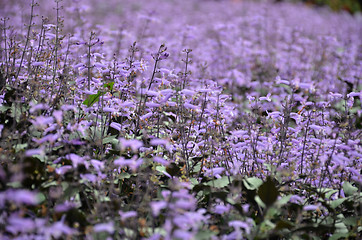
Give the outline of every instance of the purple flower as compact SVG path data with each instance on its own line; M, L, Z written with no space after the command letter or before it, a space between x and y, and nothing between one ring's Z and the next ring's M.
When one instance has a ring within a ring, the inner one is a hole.
M110 127L111 127L119 131L123 130L122 129L122 125L118 123L114 122L113 121L110 125Z
M137 156L135 156L131 158L133 159L125 159L124 157L120 157L114 161L114 164L119 166L122 167L129 167L134 171L136 171L141 164L143 163L143 159L141 158L137 158Z
M183 89L180 93L185 96L192 96L196 94L196 92L192 90L187 89Z
M113 221L106 223L102 223L96 224L93 228L94 231L97 232L109 232L107 233L112 234L114 231L114 225Z
M140 140L135 139L131 139L127 140L128 139L121 138L120 141L121 149L124 150L129 147L131 148L133 152L137 152L139 148L140 148L144 145L143 144Z
M12 201L18 204L35 205L39 203L38 194L34 192L28 190L22 189L8 189L6 193L7 199L10 201Z
M47 235L49 235L57 239L58 238L65 235L72 235L76 233L76 230L75 230L71 228L65 224L64 223L64 218L61 218L63 219L57 222L56 222L49 227L47 229Z
M53 117L49 117L39 116L34 119L36 120L30 120L34 126L38 128L39 129L45 129L48 125L53 123L54 120Z
M63 112L60 110L56 110L53 112L53 116L59 125L60 124L61 124L63 117Z
M50 107L46 104L42 103L38 104L37 104L31 107L29 111L29 112L33 114L35 112L39 110L47 109Z
M163 158L159 157L157 157L157 156L153 158L154 161L161 164L165 166L168 166L169 164L169 162Z
M237 220L233 220L235 221L231 221L227 224L230 226L234 228L235 229L239 229L243 228L248 235L251 231L251 227L248 223L241 221Z
M71 202L67 201L64 202L64 203L56 205L54 208L55 212L65 212L69 210L70 209L78 207L76 203Z
M56 168L55 172L59 175L64 175L64 174L72 169L72 166L68 165L64 165L66 166L62 166L58 168Z
M30 149L26 150L25 155L26 156L40 155L43 156L45 155L44 149L43 148L40 148L36 149Z
M128 219L128 218L132 218L137 217L137 212L135 211L131 211L125 212L119 211L118 213L120 214L122 221L124 221Z
M103 110L104 112L108 112L111 113L116 112L116 109L109 107L104 107Z
M66 158L72 161L73 167L75 167L75 169L78 165L82 164L85 164L85 162L84 158L79 156L79 155L72 153L67 155L66 154Z
M150 118L153 114L154 113L150 112L146 114L144 114L144 115L139 118L143 120Z
M154 216L158 216L161 210L166 208L167 204L167 202L165 201L159 201L155 202L151 202L150 204L152 211L152 212Z
M317 210L320 206L321 205L307 205L303 207L303 210L306 211L313 211Z
M189 240L194 239L194 234L191 232L187 231L187 230L178 229L174 231L173 236L174 238L187 240L189 239L191 239Z
M22 233L31 232L35 230L35 222L31 219L27 218L19 217L15 215L11 215L8 219L8 223L6 227L6 230L14 234L15 235L19 233Z
M199 107L195 105L188 103L184 103L184 107L188 109L196 110L200 108Z

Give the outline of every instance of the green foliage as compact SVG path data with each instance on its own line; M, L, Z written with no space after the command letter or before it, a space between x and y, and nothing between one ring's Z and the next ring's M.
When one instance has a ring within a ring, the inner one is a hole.
M98 91L98 93L96 94L92 94L88 96L86 100L82 103L88 107L92 106L95 103L99 101L100 97L104 95L107 92L112 92L113 88L114 82L110 82L103 85L105 91Z

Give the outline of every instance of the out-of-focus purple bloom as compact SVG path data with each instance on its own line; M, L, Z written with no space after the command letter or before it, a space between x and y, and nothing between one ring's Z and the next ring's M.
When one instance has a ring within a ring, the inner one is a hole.
M322 130L323 128L323 127L313 124L312 123L309 127L314 130L318 132Z
M8 223L6 227L6 230L14 234L15 235L19 233L24 233L31 232L35 230L35 223L33 219L27 218L19 217L15 215L11 215L8 219Z
M157 156L153 158L154 161L161 164L165 166L168 166L169 164L169 162L163 158L159 157L157 157Z
M105 163L101 161L95 159L91 159L93 160L90 160L91 165L98 171L102 170L104 167L104 165Z
M154 216L158 216L161 210L166 208L167 206L167 202L165 201L159 201L155 202L151 202L150 204L152 211L152 212Z
M32 62L31 65L35 67L40 66L44 66L45 64L45 62Z
M30 120L34 126L38 128L39 129L45 129L48 125L53 123L54 121L53 117L51 117L39 116L34 119L36 120Z
M58 168L56 168L55 172L59 175L64 175L64 174L72 169L72 166L68 165L64 165L66 166L62 166Z
M297 195L293 195L293 197L292 195L289 201L293 203L300 204L303 202L303 198Z
M73 105L69 105L65 104L66 105L62 105L61 108L63 111L67 111L71 110L75 112L76 112L77 108Z
M339 98L339 99L343 98L343 95L339 93L335 93L331 92L329 93L331 97L335 98Z
M48 105L44 103L39 103L41 104L37 104L31 107L29 111L29 112L33 114L35 112L39 110L48 109L49 107Z
M136 104L135 103L130 101L126 101L124 102L119 106L124 107L132 107Z
M148 90L147 92L146 90L146 95L152 97L156 97L160 94L158 92L150 90Z
M152 102L147 102L146 105L147 107L152 108L156 108L160 106L160 104Z
M65 224L64 223L64 216L60 221L56 222L49 227L47 227L45 232L48 233L45 235L51 236L57 239L58 238L62 236L72 235L76 233L76 231Z
M215 206L213 211L218 214L220 214L220 215L225 213L229 211L230 209L231 208L224 205L219 204Z
M131 158L133 159L125 159L124 157L120 157L114 161L114 164L121 167L129 167L134 171L136 171L141 164L143 163L143 159L141 158L137 158L137 156L135 156Z
M132 218L137 217L137 212L135 211L131 211L125 212L119 211L118 213L120 214L122 221L124 221L128 219L128 218Z
M48 134L43 137L44 138L39 139L33 138L32 140L37 143L40 144L42 144L46 142L53 143L55 143L58 139L60 136L59 132L54 134Z
M113 121L110 125L110 127L111 127L119 131L121 131L122 127L122 125L118 123L114 122Z
M75 169L78 165L82 164L85 164L85 162L84 158L79 156L79 155L72 153L67 155L66 154L66 158L72 161L73 167L75 167Z
M63 112L60 110L55 110L53 113L53 115L55 119L58 124L61 124L63 117Z
M206 175L211 176L219 176L220 178L220 174L224 172L225 170L225 168L223 167L215 167L217 168L207 169L206 171Z
M28 190L22 189L10 189L6 191L7 200L10 201L14 202L18 204L35 205L39 203L39 201L38 194L34 192Z
M174 238L178 239L189 240L194 239L194 235L193 233L186 230L178 229L174 231L173 236Z
M104 107L103 110L104 112L108 112L111 113L116 112L116 109L109 107Z
M140 148L144 145L143 144L140 140L134 139L127 139L121 138L120 141L120 145L122 150L124 150L129 147L130 148L131 148L133 152L137 152L139 148Z
M247 223L242 221L236 220L232 221L231 221L227 224L232 227L236 230L237 229L242 229L240 228L244 229L247 234L249 234L251 231L251 226Z
M84 180L86 180L92 183L96 183L97 181L97 176L93 174L89 173L85 173L87 174L80 174L80 177Z
M188 103L184 103L184 107L187 109L190 109L195 110L199 109L199 107L195 105Z
M183 89L180 93L185 96L192 96L196 94L196 92L192 90L188 89Z
M263 100L270 102L271 101L270 97L271 95L269 92L266 97L259 97L260 102L261 101L265 101Z
M315 211L316 210L321 206L317 205L307 205L303 207L303 210L306 211Z
M153 114L154 113L150 112L146 114L144 114L144 115L139 118L143 120L150 118Z
M114 225L113 221L106 223L102 223L96 224L93 228L94 231L97 232L109 232L107 233L112 234L114 231Z
M44 156L45 154L45 152L43 148L40 148L36 149L29 149L25 151L25 156L29 156L38 155Z
M281 79L281 77L279 76L276 77L276 82L277 84L281 84L290 85L290 82L287 80Z
M74 208L78 207L76 203L65 201L64 203L56 205L54 208L55 212L65 212L73 208Z
M170 145L169 144L168 140L164 139L160 139L156 138L154 140L153 138L150 142L151 145L154 146L162 145L166 147L166 146Z

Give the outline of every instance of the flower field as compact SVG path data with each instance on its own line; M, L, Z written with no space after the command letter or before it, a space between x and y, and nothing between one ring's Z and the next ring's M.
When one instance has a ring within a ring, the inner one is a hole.
M226 0L104 0L18 0L0 1L0 239L148 239L152 240L185 239L236 239L360 239L362 235L362 15L331 11L327 8L289 2Z

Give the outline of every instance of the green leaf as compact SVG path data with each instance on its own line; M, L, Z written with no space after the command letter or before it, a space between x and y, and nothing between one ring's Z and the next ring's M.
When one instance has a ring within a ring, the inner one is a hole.
M122 172L121 174L120 172L119 179L129 179L132 175L126 172Z
M330 202L330 206L334 209L336 208L343 203L346 199L347 198L339 198L341 199L334 200Z
M232 181L232 177L224 176L222 177L208 182L206 185L218 188L222 188L226 186Z
M47 199L45 195L43 193L39 193L37 194L38 202L39 204L43 202Z
M15 151L16 153L20 151L25 150L28 146L28 144L26 143L22 144L18 144L14 146Z
M332 240L336 240L343 239L347 239L349 235L348 233L335 233L327 239Z
M11 108L7 106L1 105L0 108L0 112L5 112L9 109L11 109Z
M284 196L277 202L279 206L282 206L289 202L290 198L294 195L286 195L288 196Z
M266 206L270 206L276 201L279 194L274 182L270 176L268 176L266 181L259 187L258 194L261 199L266 205Z
M103 139L102 144L108 144L106 143L117 144L118 142L118 138L117 140L115 135L111 136L109 136Z
M111 91L113 90L114 82L109 82L111 83L107 83L102 86L105 88L106 88Z
M263 181L260 179L255 177L251 177L251 178L244 179L243 182L245 186L248 190L254 190L258 188L258 187L262 185Z
M345 225L350 226L354 226L352 227L356 226L359 218L357 217L346 217L348 218L344 218L342 221Z
M58 184L56 181L52 180L50 181L49 181L42 183L41 187L44 188L48 188L52 186L57 186Z
M202 230L204 231L200 231L196 234L195 239L203 240L207 240L213 238L211 237L215 236L215 232L208 230Z
M68 187L64 192L63 196L61 196L61 201L68 200L72 197L79 192L79 188L70 186L68 186Z
M255 199L255 201L260 207L265 208L266 206L264 202L263 202L259 196L255 196L254 201Z
M348 182L344 182L342 186L343 188L343 190L346 196L350 196L354 194L354 193L358 191L358 188L353 186L352 184Z
M294 226L295 225L291 222L286 220L282 220L278 221L275 227L276 230L289 229L293 228Z
M330 189L327 193L326 191L325 197L328 199L334 194L338 192L338 190L336 190Z
M88 107L92 106L92 105L98 101L99 101L99 97L104 94L100 92L96 93L98 94L92 94L88 96L88 98L82 103Z

